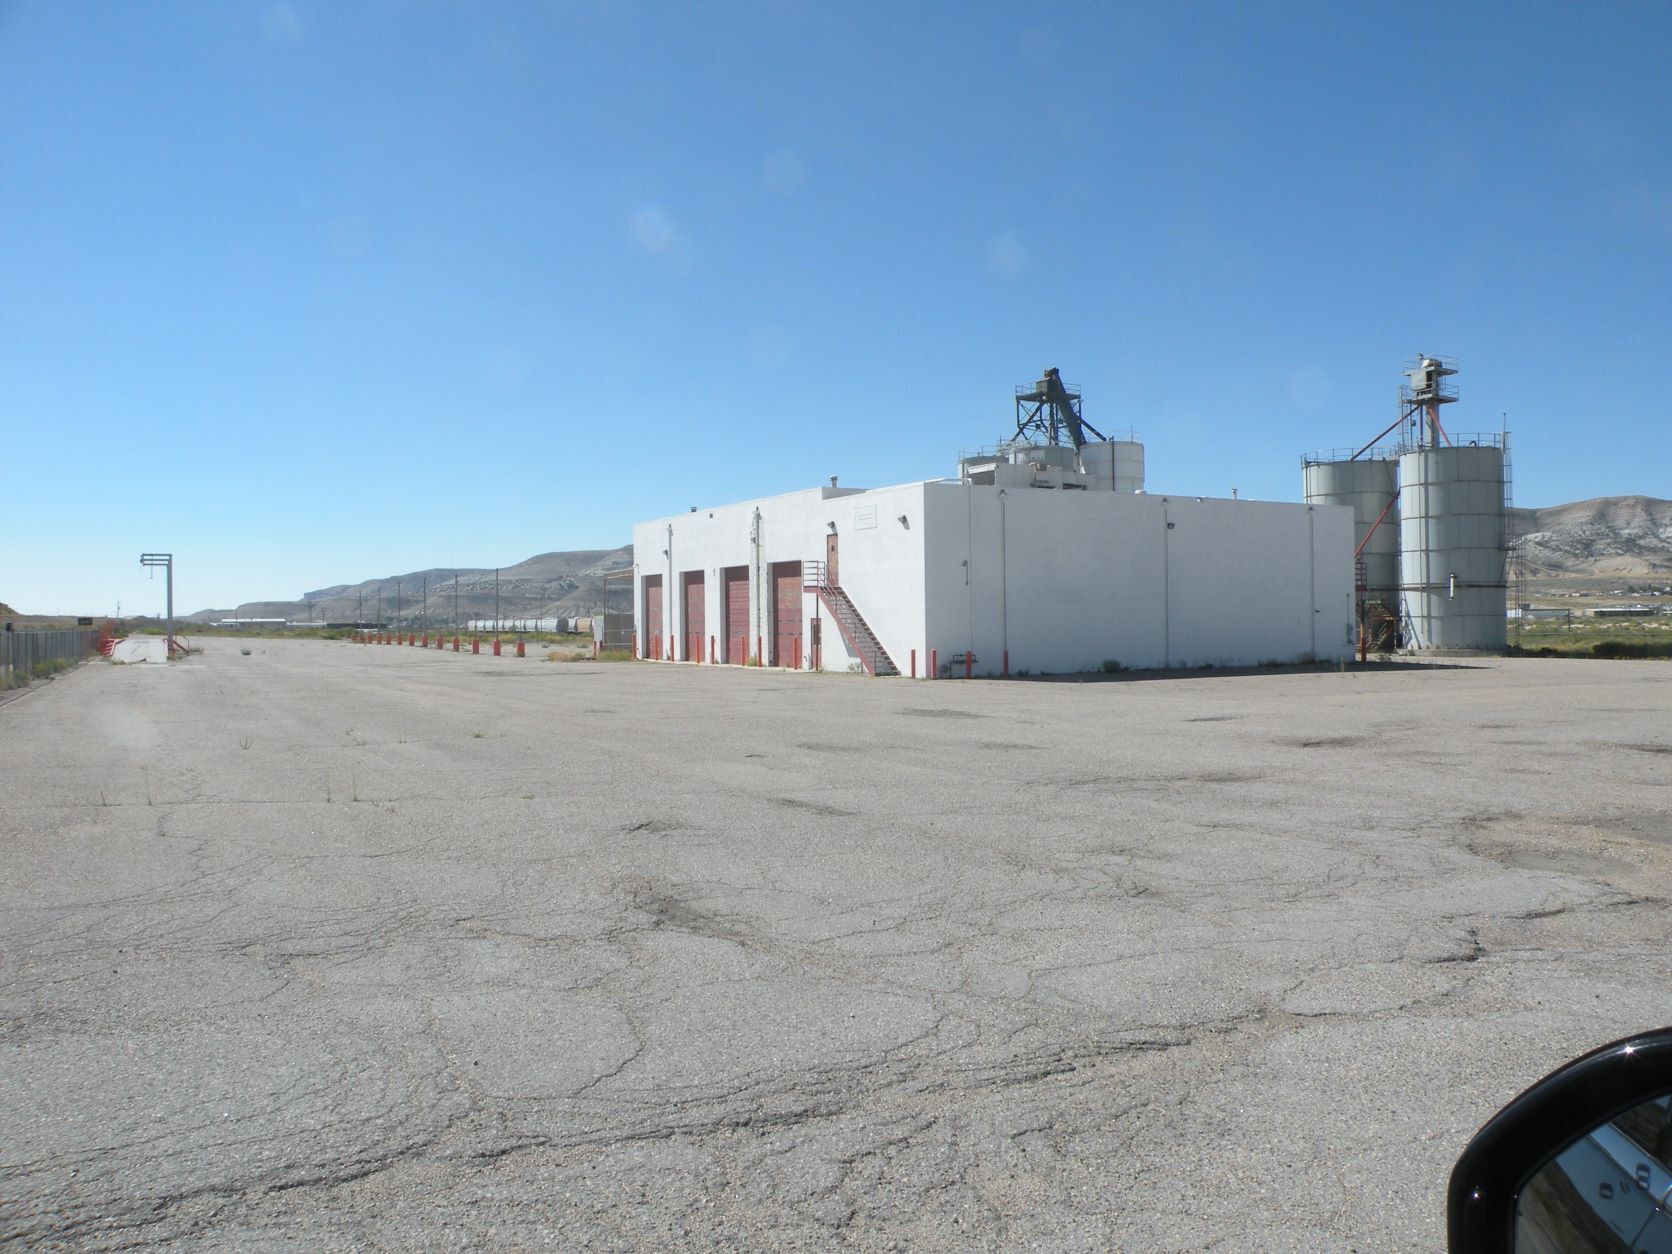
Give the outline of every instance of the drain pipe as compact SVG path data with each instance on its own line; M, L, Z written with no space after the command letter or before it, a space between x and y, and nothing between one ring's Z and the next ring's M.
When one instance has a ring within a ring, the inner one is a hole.
M754 510L751 525L751 542L753 550L753 573L754 597L753 616L754 638L757 643L762 639L762 612L764 597L764 577L762 569L762 516L758 507ZM749 653L747 639L742 650L746 661ZM756 657L757 665L764 665L764 657Z
M1001 577L1001 647L1005 673L1008 675L1008 624L1007 601L1007 499L1005 490L1001 488L997 494L1000 509L1001 535L1000 569Z

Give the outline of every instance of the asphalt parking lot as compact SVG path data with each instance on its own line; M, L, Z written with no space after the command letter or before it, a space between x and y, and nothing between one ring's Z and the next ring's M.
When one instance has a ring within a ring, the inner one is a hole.
M1526 1084L1585 1047L1672 1019L1672 665L1530 659L1358 672L1215 674L1089 682L919 682L646 664L561 663L310 642L216 640L175 666L89 665L0 708L0 1238L33 1248L177 1245L320 1248L1439 1249L1446 1172L1475 1127Z

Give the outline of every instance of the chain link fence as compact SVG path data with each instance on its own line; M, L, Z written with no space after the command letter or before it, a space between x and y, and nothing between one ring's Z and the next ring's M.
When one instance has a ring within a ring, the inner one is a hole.
M89 628L23 631L9 630L0 632L0 677L10 686L49 674L55 662L72 662L91 655L97 648L98 632Z

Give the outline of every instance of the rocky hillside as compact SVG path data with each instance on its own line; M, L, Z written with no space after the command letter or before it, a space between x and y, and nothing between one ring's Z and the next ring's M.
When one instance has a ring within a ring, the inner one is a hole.
M1539 509L1514 510L1515 533L1523 537L1522 552L1529 577L1559 577L1565 580L1593 579L1605 582L1672 575L1672 501L1642 496L1596 498Z
M337 622L382 620L393 621L398 611L402 620L418 621L421 603L423 619L438 624L494 616L496 573L492 568L433 568L350 584L337 584L304 593L300 599L248 602L231 609L204 609L187 616L200 622L230 617ZM603 610L605 574L632 566L632 546L609 550L583 550L541 554L497 571L499 615L506 619L589 615Z

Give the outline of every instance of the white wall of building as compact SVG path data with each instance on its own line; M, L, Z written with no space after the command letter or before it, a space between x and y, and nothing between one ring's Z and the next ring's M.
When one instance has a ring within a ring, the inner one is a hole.
M770 653L773 632L770 572L773 562L823 560L832 522L838 539L839 581L903 674L916 650L918 674L926 674L933 649L944 672L962 674L962 654L974 653L973 674L999 674L1008 648L1010 671L1069 673L1097 670L1107 658L1134 669L1348 658L1352 647L1352 510L1331 506L987 486L947 480L870 490L818 489L640 523L634 530L637 597L645 574L662 575L665 624L683 661L681 572L704 572L705 632L719 637L724 604L723 568L747 565L751 571L750 654L758 637ZM802 597L803 622L823 617L823 668L843 671L857 664L815 593ZM649 648L643 604L638 605L641 654ZM801 666L810 665L811 640L803 634Z
M928 485L927 640L941 667L962 674L962 653L975 653L974 674L999 674L1008 648L1010 670L1063 673L1097 670L1106 659L1128 667L1251 665L1264 661L1348 657L1352 647L1351 511L1345 507L1087 492L1006 489L950 482Z

